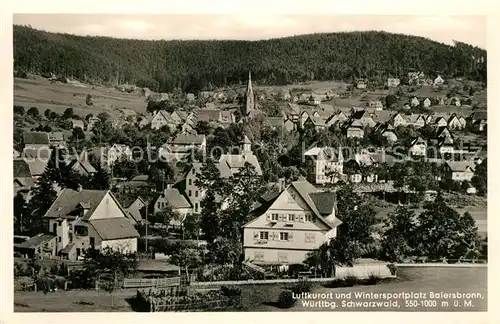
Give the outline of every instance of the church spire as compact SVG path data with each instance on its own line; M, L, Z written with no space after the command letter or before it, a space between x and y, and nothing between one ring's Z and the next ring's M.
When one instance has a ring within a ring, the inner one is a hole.
M247 115L252 111L255 109L255 100L253 91L252 87L251 78L251 71L249 71L249 76L247 88L246 97L246 101L245 114Z

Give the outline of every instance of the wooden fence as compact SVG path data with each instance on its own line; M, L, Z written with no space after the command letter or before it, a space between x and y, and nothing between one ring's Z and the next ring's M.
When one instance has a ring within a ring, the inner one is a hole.
M145 288L150 287L161 288L179 286L181 282L180 277L173 277L171 278L137 278L139 279L131 278L125 278L123 282L123 288Z
M242 303L241 296L235 296L229 297L220 298L212 300L192 302L180 303L170 303L172 304L149 302L150 312L181 312L186 311L184 312L208 311L206 310L213 311L227 309L233 309L241 307Z

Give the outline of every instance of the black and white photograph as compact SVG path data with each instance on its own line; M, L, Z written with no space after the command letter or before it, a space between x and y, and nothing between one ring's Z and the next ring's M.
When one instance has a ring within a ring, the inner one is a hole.
M124 312L488 312L488 174L487 16L432 15L268 14L258 14L98 14L60 13L12 14L13 77L13 230L13 264L13 313Z

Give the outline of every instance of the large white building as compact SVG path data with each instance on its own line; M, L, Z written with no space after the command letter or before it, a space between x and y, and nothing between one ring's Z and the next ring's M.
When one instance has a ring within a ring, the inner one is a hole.
M309 181L316 184L321 184L334 183L338 181L343 173L343 158L341 149L337 150L331 147L314 147L306 152L305 154L307 169L307 176Z

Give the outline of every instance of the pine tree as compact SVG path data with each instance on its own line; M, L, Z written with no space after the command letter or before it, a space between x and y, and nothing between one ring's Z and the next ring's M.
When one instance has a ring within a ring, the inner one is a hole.
M29 233L33 235L44 231L43 217L57 197L57 193L54 189L54 183L50 178L49 173L46 171L37 181L34 188L32 189L33 195L27 206L25 215L23 217L23 228Z
M108 190L110 187L109 174L100 161L97 162L96 172L93 176L90 182L90 189L97 190Z

